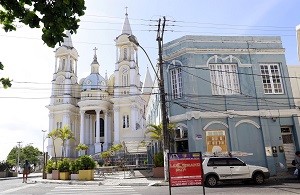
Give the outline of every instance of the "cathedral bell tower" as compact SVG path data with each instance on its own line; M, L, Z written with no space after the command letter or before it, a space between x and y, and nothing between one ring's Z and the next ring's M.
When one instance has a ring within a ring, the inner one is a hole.
M77 65L78 55L77 51L73 46L70 34L68 30L66 33L67 37L64 37L64 41L60 47L56 49L55 54L55 66L52 83L52 90L50 99L50 103L47 107L49 110L49 133L54 129L63 128L61 127L68 126L74 133L76 127L75 123L77 116L78 109L77 106L78 99L80 96L79 92L80 90L79 86L77 82ZM64 157L70 157L74 156L70 150L71 141L67 141L65 149ZM57 157L62 157L63 154L61 148L61 144L57 140L55 144L56 148ZM53 156L53 144L51 139L48 139L48 145L47 149L49 154Z
M121 34L115 39L116 45L116 59L114 75L114 98L111 100L114 104L114 143L125 143L130 141L134 141L141 140L144 135L141 130L143 126L143 121L142 116L145 103L141 96L142 83L140 80L138 61L137 45L131 42L128 37L132 35L132 31L130 25L127 12L126 14Z

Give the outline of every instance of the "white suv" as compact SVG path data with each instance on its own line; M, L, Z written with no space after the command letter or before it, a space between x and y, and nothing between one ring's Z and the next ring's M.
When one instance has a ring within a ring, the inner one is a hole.
M205 185L209 187L213 187L217 185L218 181L233 180L240 180L244 181L249 180L253 180L256 184L260 184L264 183L264 180L269 178L270 174L268 169L260 166L248 165L238 158L234 157L204 157L203 161L203 165L204 177Z

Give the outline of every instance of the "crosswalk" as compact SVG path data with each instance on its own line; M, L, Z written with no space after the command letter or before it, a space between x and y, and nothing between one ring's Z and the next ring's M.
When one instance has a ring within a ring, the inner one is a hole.
M101 185L103 186L87 185L70 185L66 186L58 186L51 190L51 191L45 194L50 195L72 194L80 195L93 194L112 195L124 195L128 194L133 195L141 195L141 194L137 192L130 186L107 186Z

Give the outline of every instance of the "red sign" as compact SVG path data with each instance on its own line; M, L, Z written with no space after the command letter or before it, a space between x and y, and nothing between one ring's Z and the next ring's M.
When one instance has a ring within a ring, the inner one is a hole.
M170 178L169 182L171 187L186 186L190 186L203 185L203 176L201 154L199 153L170 153L169 156L169 170Z

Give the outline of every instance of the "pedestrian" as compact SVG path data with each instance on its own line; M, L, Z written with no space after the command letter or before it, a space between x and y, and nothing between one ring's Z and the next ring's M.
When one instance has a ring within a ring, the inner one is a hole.
M30 173L30 169L31 167L29 162L27 161L29 160L25 160L25 162L23 166L23 184L24 182L27 183L28 174Z
M298 169L297 179L300 180L300 151L296 151L295 154L295 160L294 158L295 162L295 164L297 171Z

